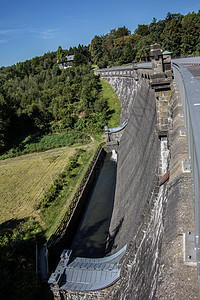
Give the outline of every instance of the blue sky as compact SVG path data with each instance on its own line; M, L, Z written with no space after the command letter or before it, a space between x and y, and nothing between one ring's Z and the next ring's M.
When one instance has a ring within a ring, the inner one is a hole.
M62 0L55 1L49 0L36 0L32 1L26 0L0 0L0 67L14 64L20 61L24 61L43 54L49 51L56 51L60 44L63 49L67 49L71 46L78 46L78 44L88 45L95 35L104 35L114 28L125 26L133 33L139 24L149 24L154 17L158 20L165 18L168 12L186 14L193 11L197 12L200 8L199 0L166 0L168 1L148 0L88 0L82 1L78 0L74 1Z

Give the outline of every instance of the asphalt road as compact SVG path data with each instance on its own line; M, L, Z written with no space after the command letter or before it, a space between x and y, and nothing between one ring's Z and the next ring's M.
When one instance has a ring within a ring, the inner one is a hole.
M188 70L189 71L194 75L199 82L200 82L200 65L184 65L184 68L185 66Z

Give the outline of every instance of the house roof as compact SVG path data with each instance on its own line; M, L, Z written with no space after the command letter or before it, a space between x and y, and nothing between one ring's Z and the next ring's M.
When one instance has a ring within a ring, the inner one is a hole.
M171 54L173 53L166 50L161 54L168 55L166 54Z
M74 55L66 55L67 61L67 62L75 60L74 59Z

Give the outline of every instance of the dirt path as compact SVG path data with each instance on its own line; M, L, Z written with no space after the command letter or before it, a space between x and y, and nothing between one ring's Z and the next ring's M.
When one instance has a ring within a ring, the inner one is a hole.
M31 159L40 157L45 156L57 154L68 151L71 151L73 149L86 148L90 149L91 148L94 141L94 139L91 141L93 142L86 145L83 145L75 147L68 147L57 150L53 149L53 152L52 149L44 152L28 154L16 157L10 158L3 160L0 161L0 165L4 165L12 163L17 161L24 160L29 160ZM92 137L91 138L92 140Z

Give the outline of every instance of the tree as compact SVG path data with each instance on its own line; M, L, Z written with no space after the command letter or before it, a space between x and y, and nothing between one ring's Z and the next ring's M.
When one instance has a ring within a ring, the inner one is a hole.
M131 31L127 29L124 25L124 27L120 27L115 31L114 32L114 38L120 38L125 36L129 36L131 33Z
M99 60L103 57L102 44L102 42L103 38L99 36L96 35L92 40L89 46L89 50L93 59L94 63L96 63L97 64Z
M64 54L61 46L59 46L57 52L57 61L58 63L62 63L64 60L65 55Z
M176 57L180 56L181 50L180 48L182 35L182 24L180 20L173 18L172 20L167 23L161 35L162 47L163 50L167 50L173 52L174 56Z
M81 53L76 52L74 56L74 58L73 65L75 66L79 66L83 64L87 64L87 58Z
M196 50L195 48L196 52L194 52L198 55L200 55L200 35L199 33L199 37L197 41Z
M7 118L6 109L7 111L6 106L4 98L2 94L0 94L0 152L1 154L4 149L5 145L6 145L5 136L9 123L9 119Z
M147 61L149 60L149 56L150 50L151 40L150 36L146 36L142 37L138 42L137 45L137 51L136 60L139 61Z
M157 22L157 21L154 17L152 23L151 22L149 26L150 38L151 36L152 43L161 43L161 35L165 27L165 20L161 20Z
M141 36L147 36L149 33L149 27L150 26L146 25L142 24L144 25L138 25L138 27L135 31L135 34L137 34Z
M192 12L194 13L189 13L183 18L182 25L181 52L182 55L190 55L195 53L196 47L197 46L200 33L200 12L196 14L196 13Z

